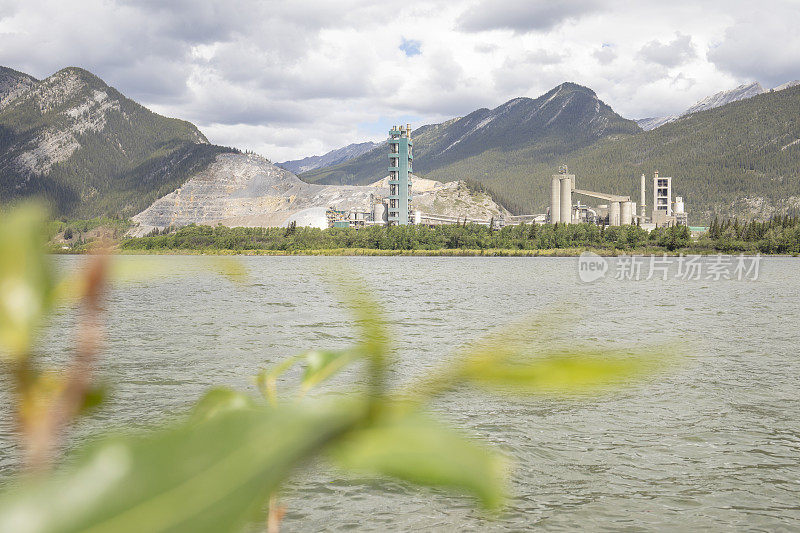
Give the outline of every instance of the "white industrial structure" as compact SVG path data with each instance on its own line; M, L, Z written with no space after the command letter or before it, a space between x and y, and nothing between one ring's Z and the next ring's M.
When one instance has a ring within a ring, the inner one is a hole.
M646 213L645 174L640 175L640 201L638 205L627 196L577 189L575 175L569 173L567 167L562 164L558 174L552 175L551 184L549 213L547 219L550 223L604 222L611 226L629 225L637 223L642 225L647 223ZM650 221L653 226L687 224L687 218L682 197L676 197L675 202L672 201L672 177L659 177L657 170L654 175L653 210ZM602 200L608 203L597 206L597 211L579 203L573 205L572 199L573 193Z
M664 225L669 224L673 216L672 195L672 177L660 177L658 171L655 171L653 181L653 205L652 222L657 225Z

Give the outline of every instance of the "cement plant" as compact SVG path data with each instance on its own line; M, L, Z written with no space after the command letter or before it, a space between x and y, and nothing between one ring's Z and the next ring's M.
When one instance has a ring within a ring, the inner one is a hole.
M659 175L658 170L654 171L652 182L652 200L650 216L647 216L646 175L642 174L640 180L640 194L638 204L628 196L576 188L576 176L570 173L566 165L562 165L557 174L552 175L549 207L546 213L522 215L503 215L486 219L474 219L464 215L446 216L429 213L414 208L413 185L413 146L410 124L393 126L389 133L389 161L387 182L389 194L385 196L371 195L369 205L365 205L360 209L343 209L332 206L326 210L327 227L360 227L372 225L427 225L472 223L490 226L494 228L525 223L546 223L557 224L587 223L607 226L636 225L649 230L659 227L680 225L688 226L688 216L682 195L673 197L673 178ZM573 200L573 194L604 202L593 205Z

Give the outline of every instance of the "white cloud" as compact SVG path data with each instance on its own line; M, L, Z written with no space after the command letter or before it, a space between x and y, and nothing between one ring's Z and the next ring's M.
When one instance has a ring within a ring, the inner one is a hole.
M366 0L341 0L335 3L306 0L182 0L166 3L155 0L84 0L76 3L53 0L0 0L0 63L42 78L67 65L77 65L92 71L130 97L159 112L195 122L213 142L255 150L275 160L302 157L358 141L383 137L388 124L410 121L416 126L466 114L480 107L494 107L516 96L538 96L565 80L587 85L623 116L634 118L679 112L706 95L755 79L772 85L800 77L800 43L794 29L800 25L796 4L790 0L774 0L770 9L754 10L746 0L697 2L688 0L635 2L577 0L569 3L513 0L506 2L432 0L403 7L402 22L394 23L386 5ZM413 43L412 49L401 50L401 43Z
M557 2L550 0L505 0L501 5L492 0L482 0L463 13L459 20L459 27L466 31L509 30L519 33L524 33L532 31L546 31L568 20L576 20L588 14L601 9L603 3L597 0L572 0L564 2Z
M759 81L768 87L772 87L788 81L800 78L800 11L798 3L783 2L773 6L768 10L760 7L726 30L723 39L709 50L707 56L709 61L720 69L740 78Z
M696 51L690 36L682 34L678 32L672 41L665 43L655 40L649 42L641 48L638 55L645 60L667 67L676 67L696 57Z
M617 53L612 45L605 43L601 45L601 47L593 52L593 57L602 65L607 65L613 61L617 58Z

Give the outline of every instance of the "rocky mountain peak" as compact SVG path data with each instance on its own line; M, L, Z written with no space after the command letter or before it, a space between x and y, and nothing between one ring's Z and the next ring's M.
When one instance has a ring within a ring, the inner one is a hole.
M9 68L0 66L0 110L2 110L9 102L28 90L39 81L28 75Z
M750 82L752 83L743 84L733 89L719 92L702 99L682 113L682 116L697 112L715 108L723 105L762 94L766 91L763 86L757 82Z
M194 125L187 122L160 116L129 99L87 70L69 66L40 81L30 76L5 68L0 69L0 128L5 132L0 141L0 173L5 179L0 184L0 196L10 197L41 194L52 200L58 211L67 212L78 209L90 199L103 194L132 197L131 210L143 200L136 198L136 190L145 184L131 183L125 185L131 192L114 190L114 180L132 180L134 175L156 180L162 179L159 169L178 164L182 172L188 172L198 162L205 162L220 150L194 147L198 144L207 144L207 140Z
M661 117L655 117L640 119L636 121L643 130L648 131L677 120L682 117L695 113L712 109L731 103L754 97L769 91L758 82L754 82L743 84L733 89L718 92L714 94L701 99L684 111L678 114ZM780 90L783 88L790 87L792 82L788 82L772 90Z
M384 143L368 142L356 143L350 144L344 147L332 150L320 156L311 156L296 160L285 161L276 165L297 174L334 165L357 157L374 149Z

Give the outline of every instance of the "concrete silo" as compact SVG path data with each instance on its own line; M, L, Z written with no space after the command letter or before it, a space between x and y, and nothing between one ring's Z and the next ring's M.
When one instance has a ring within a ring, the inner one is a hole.
M572 207L572 179L567 175L562 175L560 181L560 222L565 223L571 223Z
M632 224L633 218L632 207L632 203L629 201L624 201L619 204L621 206L620 215L620 225L628 225Z
M550 222L553 223L560 222L560 175L553 175L551 182L550 207Z
M621 209L619 201L611 201L609 204L609 226L620 226L620 213Z

